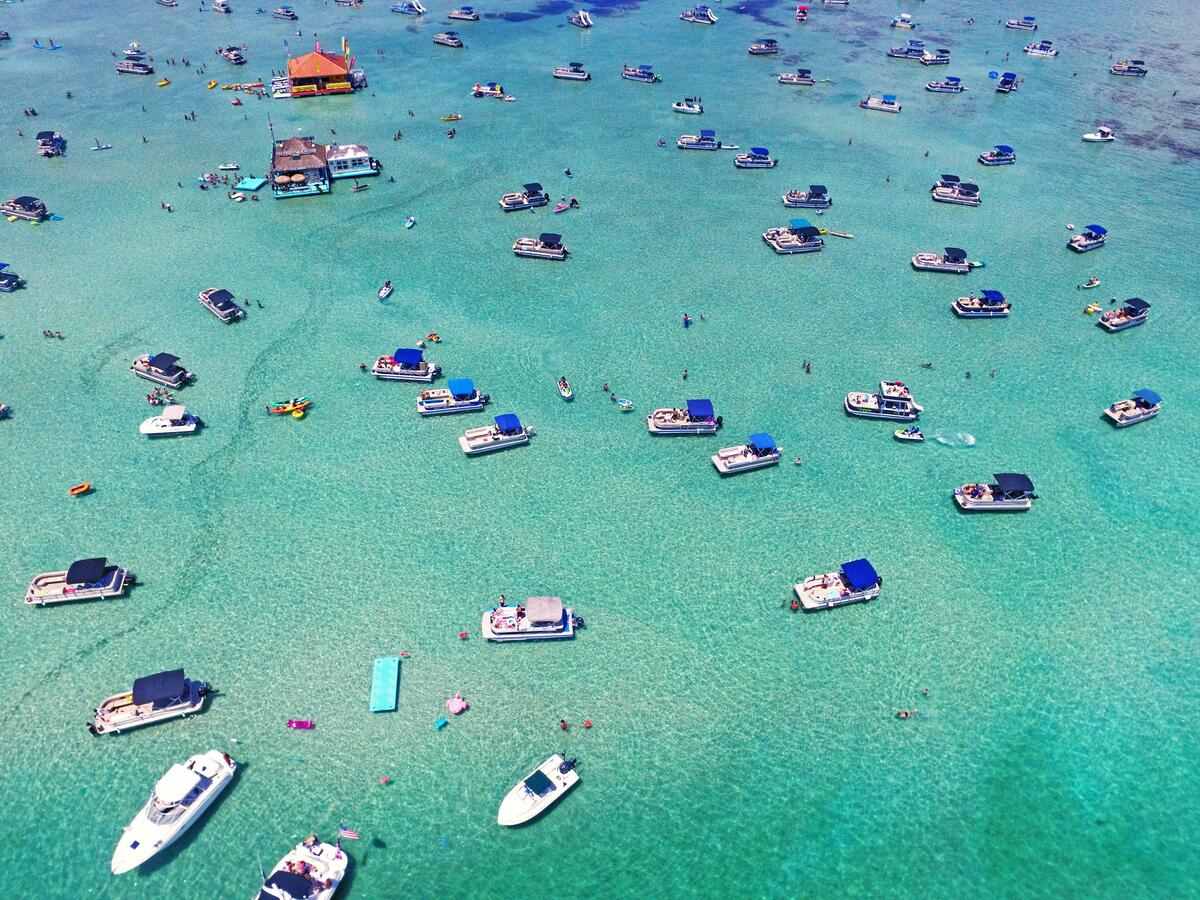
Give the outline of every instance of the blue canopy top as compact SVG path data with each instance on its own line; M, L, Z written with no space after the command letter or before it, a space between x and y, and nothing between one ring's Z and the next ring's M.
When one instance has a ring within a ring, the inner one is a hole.
M176 669L136 679L132 687L132 698L135 705L149 703L158 704L181 699L186 692L185 673L183 669Z
M1014 153L1014 151L1012 147L1005 145L995 145L995 150L1002 154L1010 155Z
M923 48L925 43L923 40L913 39L908 40L908 46L915 48Z
M776 449L776 445L772 437L766 433L757 433L749 436L749 445L757 451L762 452L771 451Z
M1103 236L1107 234L1107 229L1099 225L1092 224L1085 226L1084 231Z
M953 84L958 84L961 82L961 78L956 76L948 76L944 79L946 83Z
M475 387L472 380L468 378L461 378L448 380L447 387L454 398L458 399L465 399L469 398L475 394Z
M410 366L415 366L421 363L423 359L423 351L420 349L404 348L397 348L393 355L393 362L399 365Z
M516 434L522 431L522 427L518 417L514 414L503 414L495 417L495 423L502 434L509 435Z
M1035 21L1035 17L1033 16L1025 16L1021 18L1025 22L1033 22Z
M789 224L791 228L795 229L811 227L811 222L804 218L794 218L789 220Z
M1142 299L1140 298L1131 298L1125 302L1124 307L1137 313L1144 312L1150 308L1150 304Z
M765 148L757 147L751 147L749 152L753 155L762 156L769 156L769 150Z
M264 887L277 888L283 891L287 896L298 897L303 897L311 894L313 887L312 881L308 877L284 870L281 870L273 873L264 883ZM259 897L274 897L279 896L273 891L269 892L265 890L260 893Z
M1157 405L1162 402L1162 398L1155 391L1148 389L1139 389L1133 392L1133 397L1140 399L1151 405Z
M952 174L946 174L944 173L940 175L939 181L944 184L954 184L958 183L962 180L959 176Z
M526 194L540 194L543 189L541 183L529 183L522 186Z
M715 138L715 130L705 129L700 130L700 138Z
M948 247L944 249L944 259L949 262L958 263L966 261L966 251L959 248Z
M805 68L798 68L796 73L802 77L810 75L812 70Z
M1014 473L997 473L993 475L997 486L1001 492L1006 493L1014 492L1019 493L1033 493L1034 485L1027 475Z
M688 399L687 404L688 418L695 419L711 420L714 416L714 409L711 400L707 399Z
M981 293L984 300L995 303L1002 303L1006 299L1002 292L991 290L982 290Z
M878 585L880 581L878 574L870 562L864 558L845 563L841 567L846 580L853 591L862 591Z
M1017 75L1011 72L1006 72L1002 74L1002 79L1009 80L1016 79Z
M639 65L637 70L644 72L652 72L652 65Z
M72 585L85 584L99 582L103 577L107 563L107 559L103 557L76 561L68 568L65 579L67 584Z
M892 94L884 94L882 97L882 101L886 103L893 104L896 102L896 95Z
M159 353L148 359L148 365L165 373L171 373L177 368L175 364L178 362L178 357L168 353Z

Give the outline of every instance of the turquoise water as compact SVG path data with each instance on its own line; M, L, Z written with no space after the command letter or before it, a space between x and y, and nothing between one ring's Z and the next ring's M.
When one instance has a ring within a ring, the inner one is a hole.
M1197 894L1195 533L1195 317L1198 125L1195 24L1172 3L1055 8L861 2L793 24L790 3L719 9L714 29L678 22L682 2L620 7L584 33L563 23L566 8L487 4L484 22L445 24L441 2L423 20L296 0L305 37L236 1L232 17L130 2L91 12L33 0L3 7L1 193L41 196L63 221L0 228L0 254L30 285L0 301L0 398L17 412L0 426L2 612L0 828L18 854L5 879L13 896L250 897L259 872L311 831L360 830L346 896L1188 896ZM268 111L277 135L302 133L367 143L387 168L364 193L236 205L193 181L226 160L260 173L269 161ZM106 866L121 829L169 763L216 746L245 766L205 823L143 870L114 880ZM357 365L436 330L445 338L428 355L537 428L531 447L467 460L454 440L483 417L417 418L414 386L376 382ZM101 741L83 729L93 705L137 676L180 664L221 689L204 716ZM206 81L252 80L308 46L314 29L329 48L346 34L372 86L353 98L230 103ZM211 426L195 438L147 444L135 427L149 412L128 360L160 349L174 352L200 377L180 397ZM500 595L561 594L589 624L572 644L490 647L477 638L480 613ZM31 610L19 601L31 575L98 553L130 567L143 583L121 601ZM556 750L580 757L581 785L541 822L511 832L494 825L500 797L537 762ZM842 395L901 378L925 406L925 431L974 435L974 447L894 444L890 424L846 418ZM803 617L786 610L792 583L865 554L886 578L879 602ZM836 205L816 223L856 234L814 256L775 257L758 234L793 217L778 195L816 181L828 185ZM1022 517L961 516L948 494L995 471L1028 471L1041 499ZM715 438L650 439L641 416L692 396L711 396L727 427ZM764 429L784 447L785 466L721 481L707 456ZM729 156L655 147L699 126L779 157L775 171L735 171ZM1138 295L1154 304L1147 326L1110 336L1080 311L1088 300ZM581 200L580 211L501 214L495 199L531 179ZM1145 385L1167 398L1156 421L1117 432L1099 419L1103 406ZM372 659L406 650L396 714L366 713ZM908 257L953 243L989 265L967 279L912 272ZM1015 309L1004 322L955 320L949 301L984 286L1004 290ZM976 210L929 203L925 189L941 171L978 179L985 203ZM255 301L246 322L225 328L195 302L198 289L221 285ZM110 49L143 42L172 85L113 74ZM513 239L560 230L573 258L561 266L511 256ZM953 50L948 70L883 58L886 46L913 36ZM1023 58L1029 36L994 21L1029 12L1064 52L1055 60ZM1111 246L1081 257L1066 251L1066 222L1107 224ZM993 94L985 76L1009 51L1025 84L1011 97ZM302 392L318 402L303 422L263 415L264 404ZM63 160L36 159L31 134L60 129L72 143ZM1015 146L1018 166L984 170L973 158L995 142ZM800 64L833 83L785 89L771 75ZM1108 77L1110 56L1149 59L1147 79ZM519 99L511 104L469 98L470 84L494 79ZM652 87L619 80L620 65L647 62L665 79ZM430 726L457 689L473 707L439 733ZM896 91L900 117L861 112L857 99ZM921 84L953 73L973 89L960 97L924 93ZM552 81L549 69L576 59L594 72L588 84ZM744 48L755 37L778 37L785 55L751 59ZM250 65L230 68L210 48L245 41ZM704 117L674 116L669 102L699 93ZM1118 131L1114 145L1079 142L1101 120ZM886 27L906 7L924 25L912 36ZM431 35L453 26L467 50L434 47ZM638 405L624 416L608 401L602 382ZM553 388L562 373L577 386L569 406ZM64 489L85 479L96 492L70 501ZM308 734L283 728L291 716L318 721ZM384 304L373 293L389 277L397 292ZM440 115L463 114L452 142ZM206 73L162 64L186 55Z

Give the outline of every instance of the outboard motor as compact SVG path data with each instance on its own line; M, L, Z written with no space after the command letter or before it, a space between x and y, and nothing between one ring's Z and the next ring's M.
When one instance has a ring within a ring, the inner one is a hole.
M572 623L573 627L577 628L581 628L586 627L585 623L583 618L579 616L572 616Z
M559 774L566 774L575 768L578 762L577 758L572 758L560 764L559 769Z

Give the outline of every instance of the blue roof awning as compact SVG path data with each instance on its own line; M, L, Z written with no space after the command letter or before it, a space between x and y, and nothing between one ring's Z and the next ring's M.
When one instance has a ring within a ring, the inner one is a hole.
M404 348L398 348L393 355L393 362L399 365L411 366L415 366L421 363L423 359L423 351L420 349Z
M1124 303L1126 308L1138 313L1144 312L1150 308L1150 304L1142 299L1140 298L1131 298Z
M178 357L168 353L160 353L151 357L148 361L148 365L165 373L169 373L175 370Z
M558 246L561 241L561 235L554 233L542 233L538 239L545 245Z
M700 130L700 138L711 138L715 137L715 130L705 129Z
M1085 231L1098 235L1107 235L1107 229L1102 226L1094 224L1092 224L1085 226Z
M771 451L777 448L774 440L768 433L756 433L749 436L749 445L759 452Z
M1140 399L1152 405L1159 405L1162 401L1161 396L1154 391L1149 389L1139 389L1133 392L1133 397Z
M946 261L957 263L966 261L966 251L960 248L948 247L944 249L944 257Z
M707 399L689 399L687 402L687 410L690 419L707 419L711 420L714 416L714 409L711 400Z
M1014 492L1019 493L1033 493L1034 485L1027 475L1014 473L997 473L993 475L996 480L996 486L1004 493Z
M468 378L448 380L447 387L452 396L458 399L465 399L469 398L475 394L475 387L472 380Z
M132 698L135 705L150 703L157 705L166 704L180 700L186 692L185 673L183 669L177 669L135 679L132 688Z
M652 65L638 65L638 69L643 72L647 72L647 73L652 71Z
M1010 155L1014 153L1014 151L1012 147L1005 145L996 145L995 149L1002 154L1006 154Z
M811 222L804 218L794 218L789 220L789 224L791 228L796 229L812 227Z
M514 414L503 414L495 417L495 423L502 434L510 435L519 433L522 429L518 416Z
M893 104L896 102L896 96L893 94L884 94L882 97L883 102Z
M102 557L76 561L68 568L65 578L66 584L74 585L99 582L102 578L107 564L107 559Z
M960 77L952 76L947 76L945 79L946 83L951 84L958 84L962 81Z
M982 290L981 292L983 299L996 303L1000 303L1004 301L1005 297L1002 292L991 290Z
M870 562L864 558L845 563L841 566L844 577L853 591L862 591L878 585L880 581L878 574Z
M751 147L750 150L751 154L761 156L769 156L769 150L765 148L757 147Z

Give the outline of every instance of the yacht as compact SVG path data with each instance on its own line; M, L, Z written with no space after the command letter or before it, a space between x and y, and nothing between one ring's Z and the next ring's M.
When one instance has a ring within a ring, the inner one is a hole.
M0 215L27 221L40 222L48 218L50 214L45 204L36 197L26 195L9 199L0 205Z
M334 144L326 145L326 159L331 179L370 177L380 175L383 165L371 155L368 147L360 144Z
M974 294L959 298L952 302L951 307L957 316L964 318L983 317L1008 317L1011 309L1011 304L1007 302L1002 292L990 290L981 290L978 296Z
M123 595L127 587L135 583L136 579L126 568L109 565L105 557L80 560L72 563L67 570L42 573L34 577L28 586L24 601L28 605L44 605L95 599L107 599Z
M234 46L227 46L218 50L218 54L234 65L241 65L245 64L247 60L238 47Z
M229 0L214 0L213 4L211 8L214 13L222 13L229 14L233 11Z
M1154 391L1147 389L1140 389L1133 392L1133 396L1129 399L1116 402L1105 409L1104 414L1117 427L1124 427L1138 423L1157 416L1161 408L1162 398Z
M995 88L996 92L1005 94L1015 92L1019 87L1019 80L1017 74L1010 72L1005 72L1000 77Z
M484 639L495 642L568 639L575 637L575 627L582 624L570 608L564 608L561 597L551 596L530 597L513 607L501 606L487 610L483 616L481 628Z
M778 83L786 85L800 85L811 86L816 84L816 80L812 76L810 69L803 68L799 68L794 72L788 72L780 73L777 78Z
M985 151L979 155L978 160L982 165L991 166L1010 165L1016 163L1016 156L1014 150L1010 146L1004 145L996 145L993 150Z
M271 12L272 17L277 19L293 21L299 18L291 6L285 5L277 8Z
M1036 23L1036 17L1032 16L1025 16L1019 19L1009 19L1006 23L1006 28L1018 30L1025 30L1036 31L1038 27Z
M1032 507L1032 503L1037 497L1034 493L1034 485L1027 475L1015 473L998 473L994 475L995 483L989 484L967 484L954 491L954 498L959 507L965 511L1026 511Z
M1099 326L1110 332L1116 332L1144 324L1148 317L1149 303L1139 298L1130 298L1120 308L1102 313L1097 322Z
M539 183L530 183L522 185L522 191L504 194L498 203L505 212L528 209L548 205L550 198L549 194L545 192Z
M436 44L447 46L453 48L464 48L464 43L455 31L447 31L435 35L432 41Z
M784 255L822 251L824 244L819 231L808 219L796 218L790 220L788 227L772 227L762 234L762 239L778 254Z
M933 65L948 65L950 61L950 52L948 49L941 48L933 50L926 50L919 59L922 65L928 66Z
M821 185L810 185L807 191L790 190L782 196L783 206L791 208L802 208L825 209L833 205L832 199L829 195L825 186Z
M708 399L689 399L686 404L686 408L658 408L646 417L648 433L656 435L704 435L715 434L723 425L723 417L715 416L712 402Z
M967 274L980 264L968 260L965 251L959 248L946 247L942 254L930 252L921 252L911 258L912 267L918 270L953 273L958 274Z
M470 378L450 379L445 388L421 390L416 402L418 414L427 416L482 411L491 398L477 391Z
M537 238L524 237L517 239L512 248L515 255L523 257L557 260L565 260L569 250L561 243L561 235L552 233L543 233Z
M636 67L624 66L620 77L630 80L646 83L656 83L661 82L661 77L652 72L652 66L648 65L640 65Z
M139 433L151 437L169 436L193 433L204 424L201 419L193 414L187 412L185 406L177 404L172 404L162 408L162 412L143 421L139 427Z
M582 63L572 62L568 66L562 67L556 67L553 71L553 77L560 79L585 81L591 79L590 73L586 71Z
M154 68L150 63L137 59L128 59L118 61L115 65L115 69L118 74L129 74L148 75L154 73Z
M844 408L848 414L859 417L903 421L915 421L924 408L914 401L910 389L901 381L881 381L879 391L875 393L859 392L850 392L844 398Z
M748 46L748 53L751 55L774 55L780 52L777 40L771 39L759 39Z
M522 425L516 414L503 414L495 417L493 425L470 429L459 437L459 446L467 456L480 455L529 443L534 431L532 427Z
M113 874L123 874L141 865L171 844L201 818L204 812L231 782L238 764L226 753L214 749L191 757L183 764L174 763L155 785L148 801L126 826L112 857L111 868Z
M954 175L942 175L940 180L930 188L931 199L937 202L969 206L979 206L981 202L978 185L967 181L963 181Z
M1071 237L1066 245L1071 249L1079 254L1103 247L1106 242L1107 230L1101 226L1093 224L1085 226L1082 232Z
M794 586L795 593L803 609L808 612L826 609L876 599L880 594L882 579L868 560L864 558L844 563L839 571L815 575Z
M473 7L469 6L463 6L449 11L447 15L449 19L467 21L479 21L480 17Z
M187 679L182 668L135 679L131 690L108 697L96 708L93 720L88 726L93 735L113 734L201 712L206 698L213 691L202 681Z
M910 30L916 28L918 23L914 22L911 13L902 13L893 17L890 24L893 28Z
M751 147L749 152L737 154L734 158L734 167L742 169L752 169L773 168L777 166L777 160L770 157L769 150L761 147Z
M909 40L906 45L900 46L890 47L886 54L888 57L914 60L918 60L925 54L925 45L924 41L918 40Z
M1114 64L1110 68L1110 72L1115 75L1130 77L1145 77L1148 73L1148 69L1144 61L1133 59L1131 60L1122 60Z
M550 757L509 791L500 805L497 822L504 826L515 826L530 821L543 813L562 798L579 780L575 760L565 761L562 756L555 754Z
M698 135L681 135L677 141L677 148L693 150L708 150L715 151L722 148L722 143L715 138L715 130L702 129Z
M898 103L895 95L889 94L885 94L877 98L870 95L859 103L860 107L864 109L880 111L892 113L900 113L903 107Z
M1098 126L1095 132L1085 133L1082 137L1083 142L1112 142L1115 137L1113 130L1106 126Z
M24 280L14 272L7 270L7 264L0 262L0 292L11 293L25 284Z
M199 292L198 297L201 304L223 322L227 324L245 317L246 313L236 302L233 293L225 289L207 289Z
M679 17L681 20L698 24L711 25L717 23L717 17L714 11L705 5L698 5L681 13Z
M961 93L967 89L963 86L959 77L953 76L948 76L940 81L932 81L926 84L926 90L931 92L944 93Z
M159 353L154 355L144 354L136 358L131 365L131 370L139 377L172 388L181 388L195 379L193 374L178 364L178 357L168 353Z
M671 108L676 112L686 114L694 114L696 115L703 114L704 110L703 106L697 99L691 98L685 98L684 100L673 103Z
M42 157L56 157L64 155L66 142L60 133L53 131L42 131L37 133L36 138L38 145L38 155Z
M1042 40L1029 43L1024 48L1024 52L1028 55L1034 57L1039 57L1052 58L1057 56L1059 52L1058 48L1054 47L1053 42L1049 40Z
M568 15L567 20L570 24L583 29L587 29L593 27L593 22L589 12L586 10L576 10Z
M421 3L420 0L407 0L407 2L396 3L390 6L390 12L414 16L421 16L425 14L427 10Z
M730 475L778 464L782 454L782 448L778 447L772 437L767 432L750 435L747 444L722 449L710 457L713 465L721 475Z
M380 356L372 367L371 372L379 380L413 381L429 383L442 373L441 367L424 360L424 351L417 348L398 348L393 354Z
M332 900L348 869L348 856L337 846L319 841L314 835L297 845L279 861L269 876L267 876L255 900Z

